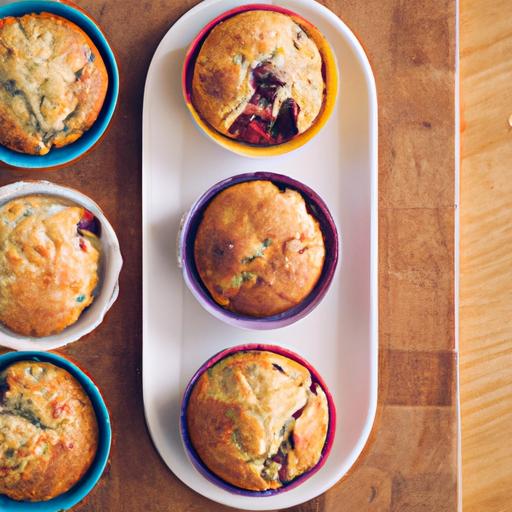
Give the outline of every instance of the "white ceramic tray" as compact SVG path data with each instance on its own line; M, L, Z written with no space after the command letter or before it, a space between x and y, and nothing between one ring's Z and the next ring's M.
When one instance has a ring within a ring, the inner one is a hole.
M361 45L347 27L330 11L312 0L279 0L272 3L291 9L314 23L327 37L335 51L340 71L340 88L337 106L330 120L318 136L296 152L274 158L254 160L229 153L204 136L194 124L185 106L181 92L181 68L187 47L199 30L210 20L228 9L254 2L243 0L205 0L177 21L162 40L151 63L145 88L143 122L143 389L146 418L152 438L163 459L175 475L194 490L215 501L246 510L278 509L302 503L324 492L346 473L363 449L373 424L377 399L378 322L377 295L377 101L373 75ZM306 318L287 328L263 332L246 331L227 326L204 311L186 288L176 262L176 236L181 216L201 193L218 181L231 175L254 170L268 170L281 172L306 183L319 193L329 206L342 237L342 258L331 288L321 304ZM249 342L281 344L303 355L322 374L334 397L338 414L336 438L330 457L320 471L297 488L272 497L249 497L234 495L208 482L189 463L181 442L178 426L181 400L185 385L198 367L216 352L226 347Z

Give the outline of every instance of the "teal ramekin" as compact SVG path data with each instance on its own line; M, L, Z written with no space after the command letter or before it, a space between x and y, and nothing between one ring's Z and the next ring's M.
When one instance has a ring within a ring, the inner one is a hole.
M65 358L54 353L34 351L10 352L0 356L0 372L5 368L18 361L37 361L51 363L64 369L77 379L91 400L98 421L98 448L93 463L85 475L68 491L48 501L31 502L25 501L16 501L0 494L0 511L5 512L58 512L68 510L85 498L98 482L106 466L109 457L112 438L112 433L109 414L106 405L98 388L88 375L74 364Z
M17 152L0 145L0 168L2 163L12 167L30 169L44 169L60 167L69 164L82 156L90 150L98 143L104 134L112 118L116 106L119 93L119 72L114 54L105 36L95 22L81 9L68 4L50 0L23 0L0 6L0 19L10 16L21 16L25 14L47 12L66 18L80 27L91 39L103 58L108 74L109 82L106 97L98 117L90 129L74 142L61 148L53 148L45 155L30 155Z

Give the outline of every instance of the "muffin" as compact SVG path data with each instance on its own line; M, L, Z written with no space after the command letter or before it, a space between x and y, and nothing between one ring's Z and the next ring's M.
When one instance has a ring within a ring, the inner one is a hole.
M194 259L199 276L214 300L220 305L236 313L254 317L267 317L281 313L301 303L314 288L322 272L325 256L324 240L319 223L308 211L305 200L298 191L287 188L282 190L270 181L254 180L236 184L223 190L211 200L205 211L198 228L194 244Z
M229 484L246 490L261 491L279 488L286 485L318 464L322 456L329 425L329 406L324 390L313 380L309 370L297 362L273 352L261 350L236 352L222 359L200 375L191 392L186 411L186 425L191 444L204 465L214 474Z
M53 147L65 146L77 140L95 121L102 107L108 87L108 74L104 63L96 47L83 30L65 18L44 12L40 14L28 14L21 17L7 17L0 20L0 143L13 150L34 155L44 155Z
M312 33L314 28L297 17L269 10L252 10L237 14L217 24L207 36L199 51L194 67L192 81L192 103L202 118L217 131L230 138L256 145L273 145L283 143L304 132L312 126L322 110L326 87L323 74L323 60Z
M98 429L96 416L89 397L77 381L65 370L50 363L31 361L21 361L8 366L0 375L0 493L14 500L42 501L51 499L67 491L80 480L93 462L98 447Z
M76 321L84 309L91 304L94 298L93 294L98 282L98 267L100 258L99 223L91 213L83 208L55 197L34 195L15 199L0 207L0 322L13 331L22 335L41 337L59 332Z

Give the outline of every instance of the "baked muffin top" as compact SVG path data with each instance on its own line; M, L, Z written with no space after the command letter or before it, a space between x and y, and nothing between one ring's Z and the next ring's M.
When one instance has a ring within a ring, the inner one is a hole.
M41 155L48 153L52 146L61 147L77 140L96 120L105 99L108 83L108 73L99 52L85 32L67 19L48 13L41 13L0 19L0 143L16 151L30 154Z
M308 212L305 201L299 192L291 189L281 190L270 181L256 180L237 184L225 189L212 199L205 211L196 235L194 250L196 266L201 279L215 301L219 304L235 312L256 317L264 317L281 313L300 303L314 288L322 272L325 256L324 240L318 221Z
M244 351L226 357L202 374L192 390L186 413L188 432L193 446L202 461L212 472L225 481L240 488L257 491L279 488L313 467L319 462L326 439L329 420L328 402L324 392L318 384L312 382L310 372L300 364L286 357L267 351Z
M100 255L100 243L94 232L98 232L97 221L89 211L52 196L25 196L11 201L0 207L0 322L16 333L28 336L45 336L59 332L76 321L82 312L93 300L93 292L98 282L98 266Z
M22 361L13 364L0 373L0 492L15 500L43 501L48 500L65 492L78 482L88 469L94 459L98 444L98 427L94 409L87 394L73 376L65 370L50 363L30 361Z
M300 25L300 21L281 13L264 10L254 10L238 14L216 25L204 41L195 63L192 84L192 101L199 114L214 128L226 136L257 145L269 145L281 143L308 129L314 122L323 106L325 85L322 70L322 58L316 43L308 33L308 27Z

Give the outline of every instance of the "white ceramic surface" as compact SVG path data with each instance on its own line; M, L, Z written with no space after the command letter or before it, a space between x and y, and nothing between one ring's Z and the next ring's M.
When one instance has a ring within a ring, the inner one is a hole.
M187 47L199 30L210 20L228 9L251 2L246 0L205 0L192 9L171 27L156 51L148 73L144 99L143 128L143 387L146 418L152 438L163 459L176 476L196 491L215 501L246 510L278 509L302 503L324 492L346 473L363 449L373 424L377 400L377 355L377 104L374 78L360 43L338 17L312 0L277 0L272 3L291 9L309 19L326 35L336 54L341 76L338 103L332 116L320 134L299 150L279 157L254 160L235 155L218 146L199 131L189 115L181 95L181 68ZM181 217L199 195L217 181L238 173L258 170L269 170L287 174L311 186L326 202L336 222L342 239L343 257L330 290L320 305L306 318L286 328L263 332L241 330L222 323L204 311L186 288L175 262L176 237ZM324 467L310 479L294 489L272 497L247 497L234 495L207 481L190 464L181 443L178 426L181 399L186 383L201 364L218 351L229 346L253 342L279 344L297 352L311 362L323 376L333 395L338 413L337 434L331 454Z
M76 322L57 334L40 338L32 338L16 334L0 324L0 346L18 350L52 350L63 346L79 339L93 330L101 323L105 315L117 298L119 292L118 279L122 264L122 259L118 240L112 227L97 204L88 197L76 190L45 181L24 182L23 181L0 187L0 205L18 197L35 194L42 194L65 198L84 207L93 213L101 223L101 239L102 254L100 266L100 279L96 292L96 297L92 304L85 310Z

